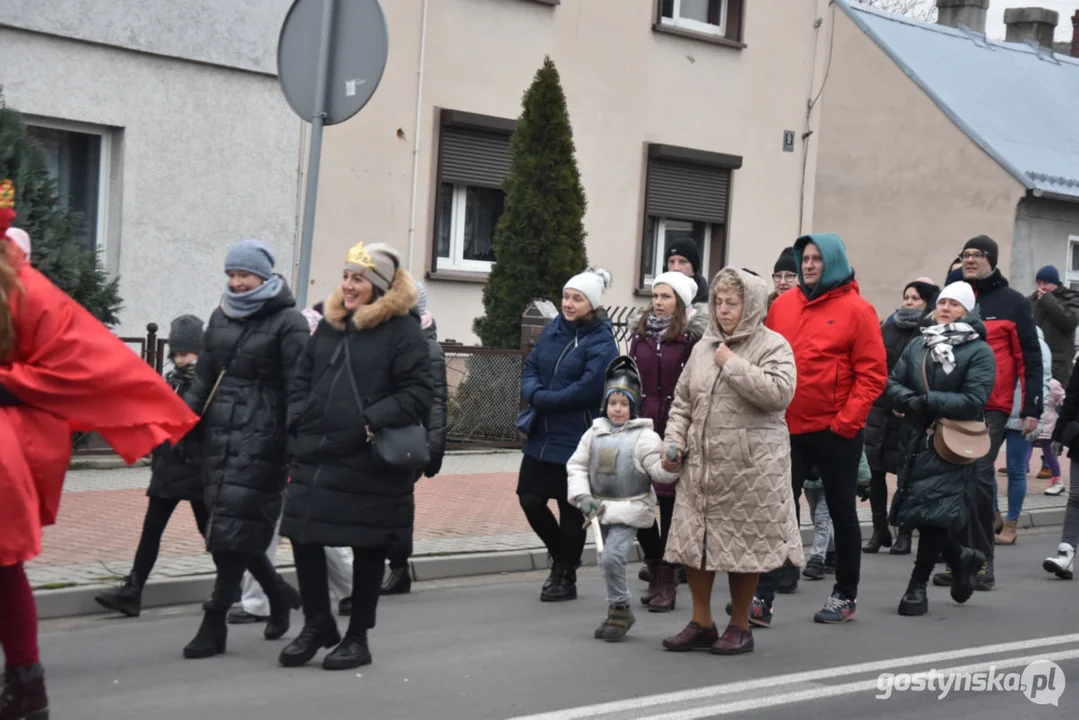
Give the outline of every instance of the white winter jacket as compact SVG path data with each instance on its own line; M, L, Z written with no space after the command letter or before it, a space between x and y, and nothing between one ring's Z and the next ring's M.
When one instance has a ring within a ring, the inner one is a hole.
M594 419L592 427L583 435L575 451L567 463L568 487L567 500L574 505L582 496L593 495L589 475L589 462L593 437L644 427L634 447L633 456L634 466L654 481L666 483L674 482L678 477L676 473L668 473L662 469L662 440L652 429L652 420L646 418L632 419L616 429L605 417ZM655 511L657 500L654 490L650 489L647 497L634 500L603 501L605 508L600 521L603 525L621 524L639 528L651 527L656 520Z

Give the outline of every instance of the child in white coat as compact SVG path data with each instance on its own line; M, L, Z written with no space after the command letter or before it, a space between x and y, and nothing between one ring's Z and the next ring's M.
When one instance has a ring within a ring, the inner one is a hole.
M639 529L651 527L655 520L656 497L651 481L673 483L678 475L662 470L662 439L653 431L651 419L637 418L640 396L640 381L634 361L626 355L613 361L607 370L604 396L603 417L595 420L567 464L568 498L588 517L598 516L601 526L603 548L599 563L606 580L608 615L593 634L598 640L617 641L623 638L635 621L631 610L627 574L628 555Z

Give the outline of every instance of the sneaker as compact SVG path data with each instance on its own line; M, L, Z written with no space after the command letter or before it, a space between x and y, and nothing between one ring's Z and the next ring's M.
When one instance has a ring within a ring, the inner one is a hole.
M940 587L951 587L953 580L953 575L951 567L947 567L944 572L934 574L932 578L932 585Z
M773 619L773 614L774 604L767 604L760 598L755 596L752 601L749 622L751 626L762 628L769 628ZM727 603L725 607L725 611L728 616L732 616L732 603Z
M1052 477L1051 482L1044 492L1044 495L1051 496L1059 496L1065 491L1065 487L1059 477Z
M818 623L829 624L838 624L847 622L853 619L856 613L856 600L848 599L841 593L837 591L826 601L822 609L815 614L814 621Z
M1052 473L1049 467L1042 467L1039 471L1036 477L1043 480L1052 478Z
M995 586L995 579L992 561L987 561L978 572L976 576L975 589L979 591L991 591Z
M816 580L824 579L825 575L824 560L821 556L812 556L807 562L805 567L802 572L803 576L809 579Z
M1058 547L1057 555L1046 559L1043 563L1043 569L1048 572L1054 574L1059 578L1068 580L1073 579L1073 570L1075 550L1070 544L1065 543L1061 543Z

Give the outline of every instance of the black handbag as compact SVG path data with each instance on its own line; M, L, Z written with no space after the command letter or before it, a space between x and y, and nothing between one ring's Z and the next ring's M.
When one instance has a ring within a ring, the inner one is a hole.
M374 456L385 465L396 468L417 470L425 468L430 460L427 432L423 425L412 425L404 427L384 428L374 434L371 443Z
M427 466L430 460L427 431L421 423L407 426L382 428L376 433L368 434L374 457L383 464L398 469L420 470ZM360 395L352 371L351 355L347 338L344 338L344 345L349 382L361 419L366 411Z

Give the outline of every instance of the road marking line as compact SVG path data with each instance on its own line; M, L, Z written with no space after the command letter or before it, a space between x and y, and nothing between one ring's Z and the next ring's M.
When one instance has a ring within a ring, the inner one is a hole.
M778 686L815 681L923 664L1069 644L1079 643L1079 633L940 652L815 670L673 692L523 716L517 716L508 720L577 720L602 716L607 714L634 711L661 705L681 703Z
M871 690L878 691L878 684L876 679L818 688L741 701L737 701L644 717L639 720L698 720L736 713L758 710L805 701L814 701ZM1037 660L1065 660L1079 658L1079 649L1042 655L1033 655L996 661L940 669L934 668L937 673L944 675L981 672L987 671L992 667L1000 669L1023 667ZM934 693L937 691L924 690L915 694ZM966 694L967 691L954 691L949 694Z

